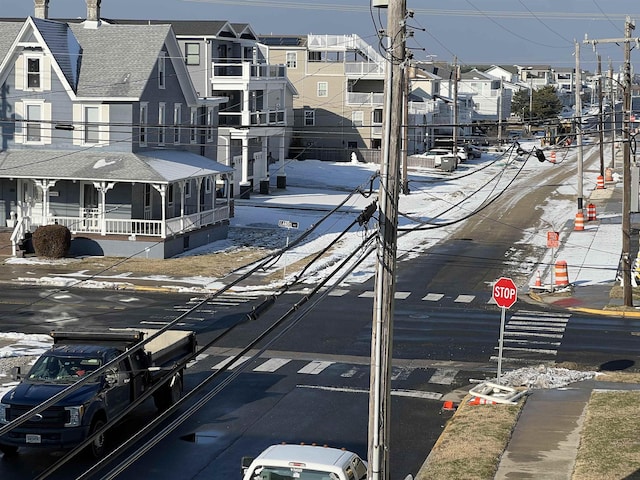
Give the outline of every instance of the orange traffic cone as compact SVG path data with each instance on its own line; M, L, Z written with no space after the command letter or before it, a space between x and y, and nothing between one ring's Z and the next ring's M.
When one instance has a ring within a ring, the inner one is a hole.
M536 287L540 287L542 286L540 273L539 269L536 273L536 277L535 284Z

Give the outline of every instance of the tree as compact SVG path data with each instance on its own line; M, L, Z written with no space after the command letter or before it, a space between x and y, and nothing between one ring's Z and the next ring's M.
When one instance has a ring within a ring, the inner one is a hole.
M552 86L545 86L537 90L533 90L531 98L530 91L526 89L521 89L514 94L512 100L512 113L523 116L523 120L528 119L541 120L554 118L562 111L562 104L557 94L556 89ZM530 112L530 106L532 107Z

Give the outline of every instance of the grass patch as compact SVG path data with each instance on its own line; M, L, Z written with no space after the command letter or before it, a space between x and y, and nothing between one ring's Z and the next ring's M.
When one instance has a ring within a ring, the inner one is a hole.
M634 478L640 478L640 439L638 433L640 429L640 418L637 414L638 406L640 399L640 391L593 391L588 405L575 467L573 478L583 480L599 480L605 478L629 479Z
M449 420L444 431L438 440L425 464L417 475L415 480L476 480L493 479L501 457L507 445L526 399L522 397L517 405L469 405L468 400L472 397L468 396L461 403L453 417Z

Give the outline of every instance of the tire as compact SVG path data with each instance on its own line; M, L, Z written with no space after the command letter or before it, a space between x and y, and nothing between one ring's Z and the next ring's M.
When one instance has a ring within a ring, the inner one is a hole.
M106 436L104 432L93 440L91 444L87 447L87 451L93 459L100 459L104 457L106 452ZM98 430L104 427L105 421L100 418L93 420L90 430L90 435L91 435Z
M182 392L182 374L178 373L173 377L175 380L172 385L170 380L166 382L154 395L154 404L159 411L163 411L168 409L180 400Z
M18 447L16 446L10 445L0 444L0 452L2 452L5 457L11 457L16 456L18 451Z

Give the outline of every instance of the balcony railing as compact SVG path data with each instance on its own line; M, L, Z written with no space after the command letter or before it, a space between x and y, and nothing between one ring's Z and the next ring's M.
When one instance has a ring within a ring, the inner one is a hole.
M242 81L247 81L261 79L280 79L284 80L286 77L286 67L280 64L276 65L258 64L253 64L249 62L243 62L239 63L212 63L212 69L213 73L212 78L212 82L223 79L225 80L232 79L242 79Z
M350 105L358 105L381 106L384 104L384 93L377 93L355 92L347 92L347 96L346 103Z

